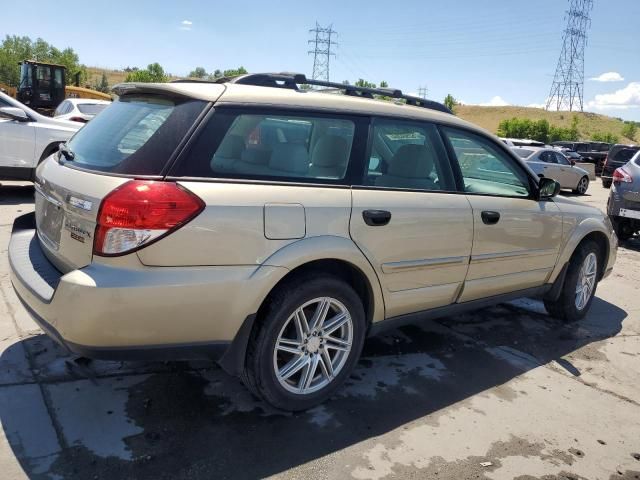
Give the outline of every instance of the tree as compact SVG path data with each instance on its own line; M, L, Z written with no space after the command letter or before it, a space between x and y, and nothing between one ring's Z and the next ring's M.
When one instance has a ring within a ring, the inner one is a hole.
M96 83L94 87L95 90L105 93L109 93L109 86L107 77L105 73L103 71L100 82Z
M142 70L143 69L132 71L128 74L125 80L127 82L140 82L144 83L161 82L159 83L168 81L168 77L165 73L161 65L157 62L148 65L146 69Z
M80 82L86 82L87 76L86 67L79 63L79 58L72 48L59 49L40 38L33 41L27 36L20 37L15 35L11 36L7 35L0 45L0 81L12 86L17 86L19 81L19 71L18 64L25 60L35 60L40 62L60 64L66 67L67 71L67 78L72 78L76 73L80 72Z
M187 75L191 78L195 78L202 79L208 76L208 74L204 68L202 67L197 67Z
M388 82L387 82L383 80L382 80L379 85L381 89L382 88L388 88Z
M443 104L448 108L453 111L454 107L458 105L458 101L450 94L448 94L445 98Z
M249 72L242 66L238 67L240 68L234 69L224 70L223 75L225 77L234 77L240 75L246 74Z
M613 144L618 142L619 138L618 136L610 132L596 132L592 134L591 139L594 141L600 142L611 143Z
M622 129L622 135L627 138L631 140L635 140L635 136L637 132L637 125L633 122L625 122Z
M376 88L376 84L374 83L369 82L361 78L355 82L355 86L359 87L368 88Z

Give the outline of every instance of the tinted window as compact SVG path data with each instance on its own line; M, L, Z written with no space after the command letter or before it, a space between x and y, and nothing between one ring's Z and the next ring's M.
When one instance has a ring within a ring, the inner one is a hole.
M613 155L613 156L612 160L616 162L623 163L625 163L629 161L635 154L638 150L637 149L627 148L623 148Z
M364 180L364 185L373 185L382 187L427 190L454 190L455 186L442 141L435 126L430 124L416 123L388 120L376 120L372 132L372 145L367 169Z
M546 163L557 163L557 159L554 153L549 151L544 151L540 153L539 158L542 161Z
M264 114L217 111L182 164L176 167L175 176L244 178L267 178L324 181L337 181L345 178L354 139L355 125L353 120L322 115L306 114Z
M489 140L472 133L444 127L443 131L449 140L455 153L464 181L465 192L502 196L510 196L525 197L529 196L529 182L527 174L516 164L516 160L512 158L498 146Z
M81 103L76 106L80 112L87 115L96 115L106 108L109 105L105 104L91 104Z
M560 164L561 165L569 165L570 163L568 159L563 155L561 153L555 152L554 155L556 158L556 163Z
M205 102L197 101L187 101L176 103L171 99L155 96L139 96L130 95L121 97L100 115L83 127L69 142L69 149L76 155L72 163L84 168L109 172L140 175L159 175L176 148L205 106Z

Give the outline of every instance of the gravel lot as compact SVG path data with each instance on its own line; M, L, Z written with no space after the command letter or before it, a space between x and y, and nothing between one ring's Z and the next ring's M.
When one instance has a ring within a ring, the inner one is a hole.
M6 253L13 217L33 209L31 185L7 184L0 187L0 423L0 478L154 479L255 478L259 477L357 479L409 478L468 479L640 479L640 239L621 246L614 273L600 285L590 315L582 322L567 326L547 316L539 301L522 300L468 314L401 329L368 341L363 358L347 386L332 401L305 413L293 415L275 411L251 397L239 382L210 363L154 363L78 362L64 355L35 325L18 302L11 288ZM604 209L608 193L595 182L584 200Z

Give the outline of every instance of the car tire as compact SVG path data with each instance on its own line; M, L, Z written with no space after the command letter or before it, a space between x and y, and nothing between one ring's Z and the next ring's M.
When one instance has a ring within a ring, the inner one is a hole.
M609 180L602 179L602 186L607 189L611 187L612 182L613 181Z
M582 319L588 311L593 300L600 275L601 252L599 247L594 241L588 241L581 244L576 250L571 258L561 291L557 300L544 300L545 307L550 315L566 322L572 322ZM584 288L590 289L585 293Z
M361 299L351 286L339 278L328 275L305 275L295 277L278 288L269 298L249 341L244 373L242 379L252 393L279 409L290 411L301 411L317 405L329 398L346 380L358 361L365 338L366 323L363 305ZM336 330L326 331L336 326L330 321L346 314L347 321ZM315 315L326 310L324 324L313 325ZM345 348L350 344L347 352L338 348Z
M587 176L583 176L579 181L576 187L573 191L573 193L581 195L585 195L588 189L589 185L589 180Z
M626 241L633 237L634 233L635 233L629 221L624 219L623 217L615 217L612 222L616 235L620 241Z

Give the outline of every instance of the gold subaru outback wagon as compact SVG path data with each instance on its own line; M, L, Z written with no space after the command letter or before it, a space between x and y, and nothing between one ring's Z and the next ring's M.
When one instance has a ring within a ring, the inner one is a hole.
M452 115L444 106L387 89L376 90L309 80L294 74L258 74L215 83L122 84L115 89L120 97L36 169L35 212L15 220L9 251L14 289L26 308L46 333L75 355L107 359L212 357L230 374L241 376L250 390L279 409L302 410L325 400L346 380L357 361L367 335L421 319L449 315L523 296L541 296L550 314L571 321L583 317L591 305L598 282L611 272L618 243L606 216L596 209L558 196L558 183L537 176L494 136ZM316 84L316 90L298 89L299 84ZM394 101L374 101L375 94L389 97Z

